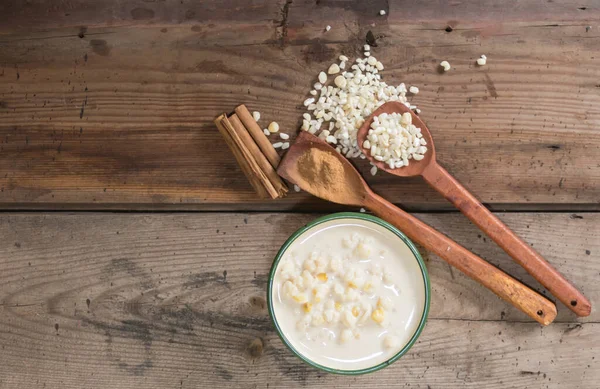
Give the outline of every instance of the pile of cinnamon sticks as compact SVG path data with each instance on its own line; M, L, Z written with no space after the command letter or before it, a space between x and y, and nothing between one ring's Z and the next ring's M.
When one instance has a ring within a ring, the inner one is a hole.
M245 106L241 105L235 109L235 113L229 116L223 114L217 117L214 121L247 178L260 198L270 198L274 199L283 197L287 194L288 189L285 183L275 171L281 159L275 149Z

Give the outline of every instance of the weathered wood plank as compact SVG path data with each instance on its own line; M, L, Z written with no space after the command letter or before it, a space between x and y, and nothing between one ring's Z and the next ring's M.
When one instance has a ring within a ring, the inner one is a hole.
M441 1L424 3L419 1L377 0L367 2L361 1L333 0L305 1L267 0L240 1L234 0L214 0L184 3L179 0L163 0L159 2L136 0L124 2L116 0L98 0L92 4L82 0L75 0L67 3L50 0L39 0L35 2L25 2L17 0L5 0L0 6L0 32L23 30L30 32L59 27L142 25L198 23L231 23L259 25L274 18L278 25L286 23L293 25L295 20L308 24L325 21L332 26L338 19L357 18L362 24L392 20L396 21L453 22L453 28L462 20L472 22L537 21L586 21L597 15L597 4L593 0L550 2L541 4L534 0L507 0L500 5L492 0L472 0L455 3ZM385 18L379 17L378 12L383 9L388 13Z
M492 16L480 19L467 3L440 6L438 11L411 3L409 8L418 18L402 10L405 4L392 1L388 17L374 17L366 6L349 2L289 3L284 18L281 13L284 5L276 2L253 2L238 11L249 13L247 24L239 17L224 22L226 13L197 12L198 23L183 21L179 10L163 11L161 3L143 3L154 10L154 22L128 19L128 13L141 4L116 2L113 22L93 23L94 8L85 11L83 2L73 2L72 14L62 20L40 24L36 32L23 32L26 3L11 2L3 17L0 53L0 208L145 209L316 209L324 206L303 193L278 202L258 202L212 124L213 116L243 103L263 113L264 122L276 119L288 133L296 130L302 111L301 104L316 74L342 53L356 55L369 29L380 39L374 52L386 65L385 80L420 85L421 93L413 98L433 132L441 162L483 201L495 208L541 209L546 204L561 204L596 210L600 203L600 168L596 156L600 147L600 102L599 29L585 27L600 18L597 7L554 2L539 8L536 1L493 9ZM368 180L377 191L394 202L415 209L449 209L448 204L418 179L401 181L383 174ZM449 60L455 69L442 75L436 71L441 59ZM490 59L486 68L478 69L472 63L484 52ZM327 23L334 27L327 35L321 29ZM46 9L40 6L33 14L43 15ZM449 33L444 30L449 23L455 29ZM58 6L51 12L68 12ZM80 34L81 25L89 28Z
M400 382L423 388L471 387L476 388L536 387L561 388L567 387L594 388L600 378L598 364L598 312L583 320L576 320L565 307L560 307L558 321L544 329L432 256L425 254L432 280L433 298L430 319L418 345L399 363L379 373L354 379L322 374L298 362L284 347L273 331L265 309L266 274L278 246L294 230L313 217L305 214L127 214L3 213L0 218L0 322L0 388L44 386L65 388L86 387L144 388L225 386L241 387L293 387L322 384L333 388L360 384L370 387L397 387ZM529 241L595 302L600 296L598 282L600 245L595 235L600 225L600 214L537 214L517 213L499 216ZM418 215L513 274L530 281L497 248L476 235L477 231L460 215L450 214Z
M228 24L240 27L253 25L254 29L261 26L271 31L273 21L282 17L281 11L286 1L258 0L247 1L229 0L213 0L198 2L183 2L179 0L167 0L155 1L133 0L124 2L116 0L102 0L91 3L81 0L62 2L51 0L44 0L32 2L25 2L17 0L5 0L0 5L0 32L25 31L41 31L58 27L76 27L84 34L89 26L103 26L175 24L207 24L210 29L218 29Z

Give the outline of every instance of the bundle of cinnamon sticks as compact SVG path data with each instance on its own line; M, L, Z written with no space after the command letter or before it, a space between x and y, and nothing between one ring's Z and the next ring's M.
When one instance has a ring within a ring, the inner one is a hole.
M245 175L260 198L270 198L274 199L283 197L287 194L288 189L285 183L275 171L281 159L275 149L245 106L241 105L235 109L235 113L229 116L223 114L217 117L214 121Z

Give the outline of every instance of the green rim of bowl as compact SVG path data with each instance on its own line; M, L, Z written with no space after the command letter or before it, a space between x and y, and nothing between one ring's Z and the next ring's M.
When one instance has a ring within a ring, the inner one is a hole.
M288 349L300 359L309 365L326 372L344 375L359 375L374 372L388 366L403 356L411 348L418 338L425 326L429 312L430 302L430 282L427 270L420 254L413 243L399 230L385 221L377 217L363 213L347 212L343 212L324 216L316 219L307 224L292 234L281 247L276 256L272 265L269 275L267 294L268 309L271 320L276 329L277 334ZM368 368L356 370L343 370L327 367L314 362L295 349L291 343L285 337L275 317L272 295L274 278L277 267L281 259L291 244L301 235L308 230L325 222L340 219L358 219L374 223L387 229L400 238L409 248L415 257L421 270L425 286L425 299L424 310L418 327L408 343L397 353L386 361L374 366Z

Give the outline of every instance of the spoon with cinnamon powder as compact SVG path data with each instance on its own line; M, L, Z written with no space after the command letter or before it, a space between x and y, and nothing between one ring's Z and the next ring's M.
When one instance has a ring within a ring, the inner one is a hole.
M434 253L465 274L483 285L543 325L547 325L553 321L557 314L555 305L551 301L487 262L441 233L374 193L351 163L328 144L303 130L282 160L277 171L279 175L298 185L302 189L318 197L339 204L367 207L375 214L398 228L414 241Z
M447 171L436 161L436 154L431 134L425 123L410 109L400 102L389 102L384 104L372 113L365 121L357 133L358 143L366 157L380 169L395 175L405 177L421 175L427 183L439 192L493 240L531 275L578 316L588 316L591 312L591 302L538 253L528 244L521 239L464 187ZM395 113L403 114L410 113L414 125L421 129L421 133L429 149L419 161L411 160L408 166L392 169L385 163L376 160L364 146L373 119L384 113L390 114Z

